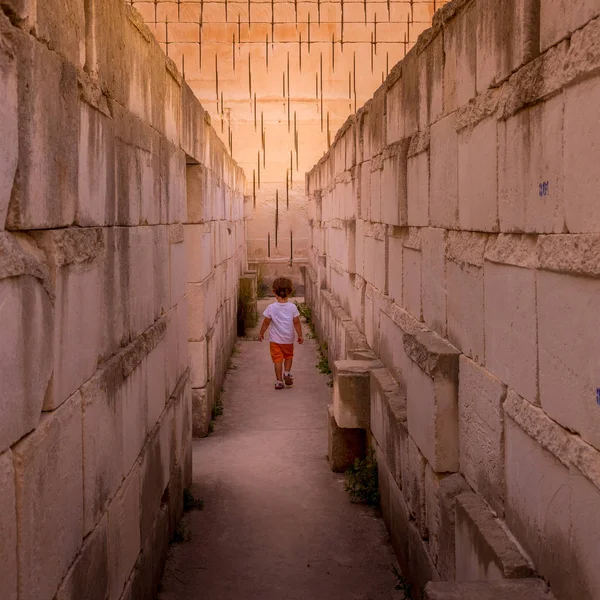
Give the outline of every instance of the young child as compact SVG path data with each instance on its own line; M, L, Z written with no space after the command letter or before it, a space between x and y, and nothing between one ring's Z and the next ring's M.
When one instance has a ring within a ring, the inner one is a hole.
M303 345L303 338L298 309L294 303L287 301L293 290L292 282L286 278L277 278L273 283L273 288L277 301L269 305L263 314L265 318L260 331L259 338L262 342L267 329L271 326L270 335L270 350L275 370L276 378L275 389L284 389L284 384L292 387L294 380L291 371L294 353L294 330L298 337L298 343Z

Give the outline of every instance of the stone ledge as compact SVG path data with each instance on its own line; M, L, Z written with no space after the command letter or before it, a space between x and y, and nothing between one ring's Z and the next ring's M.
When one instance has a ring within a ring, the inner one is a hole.
M467 581L483 577L484 573L474 573L474 561L484 565L485 573L489 579L495 579L498 575L503 578L512 579L531 577L534 573L532 566L509 537L491 509L478 495L472 492L466 492L456 496L456 578L460 581ZM469 550L472 551L473 562L469 564ZM490 568L492 564L496 567L497 572ZM461 529L465 537L461 540Z
M426 330L414 333L404 332L403 339L403 346L406 353L424 372L433 377L439 375L454 380L458 378L458 362L461 352L433 331Z
M49 265L54 268L92 261L102 256L105 250L103 232L102 228L85 228L71 227L64 229L32 231L31 235L41 249L45 252Z
M425 588L425 600L555 600L553 596L545 582L539 579L525 579L517 581L505 580L461 583L449 582L430 582Z
M166 334L167 326L167 318L163 316L157 321L125 349L121 357L121 365L123 378L127 377L157 345Z
M43 281L48 292L49 276L49 272L44 255L32 240L25 234L4 232L0 232L0 279L25 275L29 275Z
M503 406L505 412L523 431L568 468L575 467L600 490L600 452L585 442L578 436L570 433L547 416L544 411L522 398L511 389Z
M485 249L489 236L486 234L471 232L448 231L445 258L461 266L469 265L483 268Z
M407 400L406 396L391 375L387 368L383 367L373 367L370 372L372 385L375 385L387 404L397 424L406 424L407 420Z
M558 234L556 235L539 235L537 246L537 256L539 267L546 270L592 277L600 277L600 234Z
M496 263L515 266L523 268L537 268L537 235L523 234L506 234L502 233L498 235L490 237L486 247L484 256L485 260Z

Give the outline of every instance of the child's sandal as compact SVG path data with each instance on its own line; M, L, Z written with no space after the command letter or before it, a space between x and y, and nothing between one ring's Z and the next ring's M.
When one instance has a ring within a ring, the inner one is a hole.
M278 390L280 389L284 389L284 383L281 381L277 381L275 384L274 388Z

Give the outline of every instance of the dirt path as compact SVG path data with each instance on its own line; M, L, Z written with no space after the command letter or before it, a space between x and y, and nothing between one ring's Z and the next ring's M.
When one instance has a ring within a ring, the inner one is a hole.
M402 599L404 594L394 589L397 582L392 567L397 565L383 523L372 509L351 504L344 489L344 477L330 472L327 459L326 405L330 402L331 390L315 368L317 360L315 340L307 340L297 351L294 368L296 387L278 391L273 389L274 378L267 344L254 341L240 341L227 378L223 398L224 414L217 419L213 433L207 438L194 441L193 493L204 501L204 510L187 513L185 523L192 535L189 541L173 545L165 572L159 600L271 600Z

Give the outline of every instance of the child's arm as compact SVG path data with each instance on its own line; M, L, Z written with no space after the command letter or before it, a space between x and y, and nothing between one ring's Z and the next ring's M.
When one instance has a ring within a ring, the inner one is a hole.
M295 329L298 336L298 342L299 344L303 344L303 338L302 329L299 317L295 317L293 320L293 324Z
M264 337L264 335L266 332L272 320L266 317L265 317L264 321L263 321L259 335L259 341L263 341Z

